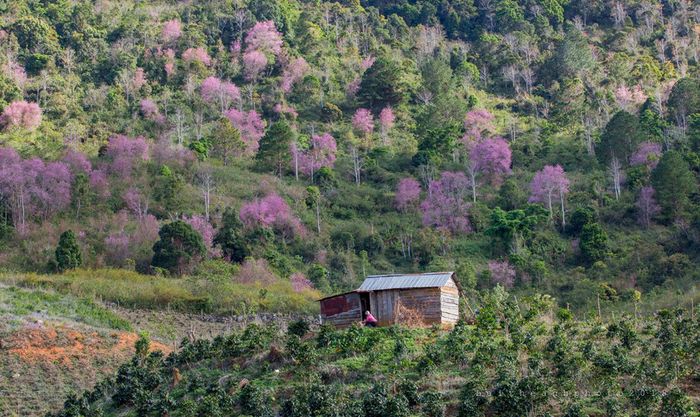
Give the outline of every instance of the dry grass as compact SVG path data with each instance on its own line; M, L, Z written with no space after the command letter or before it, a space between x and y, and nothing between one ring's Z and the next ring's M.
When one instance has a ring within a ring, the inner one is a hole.
M314 290L295 292L288 281L279 280L269 285L235 283L231 279L225 280L202 277L169 278L139 274L133 271L110 269L100 270L78 270L58 275L44 275L31 273L19 274L8 273L0 274L0 282L27 287L51 288L59 292L82 297L89 297L130 307L153 309L172 309L191 312L206 312L220 314L252 314L260 312L287 313L315 313L318 308L316 301L321 294Z

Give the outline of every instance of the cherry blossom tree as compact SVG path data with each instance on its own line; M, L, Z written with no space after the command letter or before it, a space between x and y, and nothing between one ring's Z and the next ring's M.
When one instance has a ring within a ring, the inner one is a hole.
M173 20L166 21L161 32L161 38L163 42L168 43L173 42L180 38L182 34L181 22L176 19L171 19Z
M92 165L90 161L85 154L79 152L72 149L67 150L62 159L62 160L69 168L73 176L81 173L89 175L92 170Z
M7 63L3 67L3 73L14 82L21 91L24 91L25 86L28 78L24 67L13 60L9 59Z
M32 217L46 219L69 206L71 201L71 193L72 175L67 164L63 162L45 162L39 158L33 158L24 160L13 150L9 148L0 148L0 198L10 210L15 228L22 233L26 230L27 220Z
M100 169L96 169L91 171L89 175L89 179L90 187L95 194L100 197L107 198L110 194L110 189L109 182L107 174L104 170Z
M370 55L364 58L363 58L361 62L360 63L360 68L362 72L363 72L370 68L375 64L376 58Z
M467 202L467 198L469 187L469 180L464 173L458 172L449 172L447 171L442 173L440 179L431 181L429 185L428 195L421 205L421 209L423 214L423 225L445 229L453 233L466 233L472 230L468 216L471 205Z
M469 160L467 166L467 171L470 177L473 202L476 202L476 192L479 179L477 177L481 175L485 177L491 184L495 185L501 183L502 177L511 173L511 160L512 154L508 143L504 138L497 137L479 140L475 143L471 142L469 153Z
M661 210L660 206L657 203L655 197L655 189L651 186L646 186L641 188L636 203L638 214L638 220L640 224L647 228L651 225L651 221L654 216L658 214Z
M531 190L531 194L529 198L529 202L539 202L545 204L550 213L551 218L553 215L553 198L558 197L560 201L562 220L562 227L566 226L565 215L565 197L569 190L569 181L562 167L559 165L552 166L548 165L536 173L530 185Z
M149 206L149 202L148 197L143 195L137 188L133 187L127 189L122 196L122 198L127 208L135 215L137 219L143 219L148 213Z
M293 291L298 293L313 289L314 287L312 282L306 278L304 274L300 272L294 272L290 277L290 282L292 286Z
M515 282L516 270L506 261L488 261L488 268L490 273L491 279L494 284L499 284L506 288L512 288Z
M130 176L135 164L149 159L149 147L144 137L130 138L124 135L116 135L111 137L107 145L104 153L107 159L111 162L110 167L110 172L115 175L125 178Z
M243 61L246 79L250 81L255 81L263 70L268 66L268 60L264 53L256 50L252 50L244 53L243 57Z
M193 215L190 217L184 216L182 219L201 235L209 257L213 258L222 256L220 248L214 246L214 238L216 234L216 231L209 221L207 220L205 216L197 215Z
M282 50L282 36L277 30L273 21L269 20L265 21L257 22L248 32L245 39L246 47L246 51L257 51L275 56L279 55Z
M361 83L361 79L360 77L356 77L351 81L347 85L345 90L347 95L351 97L354 97L359 91Z
M275 283L277 281L277 277L264 259L246 259L241 265L239 270L235 277L236 282L244 284L258 284L267 285Z
M246 228L251 229L258 227L266 227L271 228L280 234L284 239L299 235L303 235L305 231L299 219L294 215L289 207L282 197L275 193L271 193L265 197L246 203L242 206L239 212L239 217Z
M137 92L141 90L147 83L147 79L145 75L144 69L138 66L134 71L131 82L132 82L133 91Z
M638 147L635 153L632 154L630 158L630 164L633 166L646 165L649 170L653 170L658 163L662 152L662 148L660 144L651 142L643 142Z
M395 119L395 115L391 106L386 107L380 112L379 119L381 130L381 136L385 145L387 144L387 140L389 131L391 130L394 125Z
M156 103L151 99L147 98L140 101L140 110L144 117L148 120L161 124L165 122L165 117L161 114Z
M165 60L164 67L167 76L169 77L173 75L175 71L175 51L170 48L164 50L162 54Z
M363 108L359 108L355 113L352 118L352 124L354 129L362 134L366 136L370 135L374 129L374 121L373 116L370 110Z
M421 189L420 183L415 178L408 177L400 180L397 187L395 198L395 203L398 210L404 212L411 208L414 208L420 197Z
M182 57L185 62L189 64L194 63L198 63L207 66L211 66L211 58L205 48L201 47L195 48L189 48L183 52Z
M465 116L464 124L466 132L462 139L465 144L480 140L485 134L492 133L495 128L493 124L494 117L492 113L485 109L476 109L468 112Z
M22 101L15 101L6 106L2 115L2 121L7 129L16 128L21 128L31 131L36 129L40 125L42 117L42 112L38 104L32 102Z
M337 148L335 139L328 132L321 135L313 135L311 139L310 148L305 152L299 152L293 144L292 152L298 152L297 156L293 153L296 158L300 171L309 176L312 182L314 181L314 175L321 167L333 167L336 157Z
M122 230L118 232L108 235L104 240L105 256L109 265L121 267L125 264L130 255L132 243L128 234Z
M264 134L265 127L265 123L257 112L253 110L246 112L235 109L231 109L224 114L231 122L235 128L241 133L241 140L245 143L245 148L243 154L248 156L253 155L259 150L259 142Z
M34 173L25 173L22 160L17 152L11 148L0 148L0 199L11 211L13 223L16 229L24 228L27 215L27 206L30 200L27 183L33 181Z
M293 120L297 119L298 117L298 113L296 109L292 106L286 103L277 103L274 107L273 109L276 113L286 115Z
M285 68L282 75L281 88L284 93L288 93L291 91L294 84L303 79L303 78L308 72L310 68L308 64L304 58L300 57L299 58L293 59Z
M647 95L642 90L640 85L637 85L630 90L626 85L622 85L615 90L614 94L616 103L625 111L632 112L638 106L644 103L647 99Z
M240 102L241 98L241 94L239 88L234 84L230 82L221 80L215 77L210 76L203 81L200 88L200 92L203 99L209 103L217 103L219 106L222 113L229 109L232 103Z

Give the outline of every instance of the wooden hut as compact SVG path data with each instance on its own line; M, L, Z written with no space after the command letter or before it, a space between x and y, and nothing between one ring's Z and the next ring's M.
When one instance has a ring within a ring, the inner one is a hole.
M322 321L340 327L345 327L362 321L364 312L369 310L377 319L380 326L399 324L411 326L427 326L435 324L452 325L459 319L459 288L454 272L437 272L435 273L376 275L368 276L359 288L354 291L325 298L320 300Z

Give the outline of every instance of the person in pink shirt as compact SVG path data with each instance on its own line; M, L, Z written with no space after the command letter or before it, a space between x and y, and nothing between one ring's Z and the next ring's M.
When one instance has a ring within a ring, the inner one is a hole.
M369 312L371 311L366 311L365 314L365 319L363 322L366 327L377 327L377 319Z

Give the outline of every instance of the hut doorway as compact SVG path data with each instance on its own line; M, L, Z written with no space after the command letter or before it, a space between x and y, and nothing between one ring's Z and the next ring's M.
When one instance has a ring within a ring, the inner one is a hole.
M370 297L369 293L360 293L361 309L361 313L364 320L364 315L366 311L371 311L370 304Z

